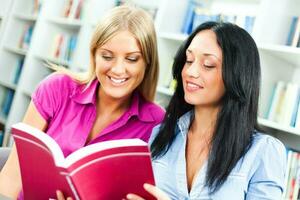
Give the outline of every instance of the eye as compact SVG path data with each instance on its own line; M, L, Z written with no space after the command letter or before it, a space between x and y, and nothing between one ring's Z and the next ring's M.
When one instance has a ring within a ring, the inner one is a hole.
M130 62L137 62L138 60L138 58L136 57L127 57L126 59Z
M102 55L102 58L107 61L109 61L113 59L113 57L108 55Z
M186 62L187 65L190 65L195 61L187 59Z
M216 67L214 65L210 65L204 64L203 66L206 68L211 69Z

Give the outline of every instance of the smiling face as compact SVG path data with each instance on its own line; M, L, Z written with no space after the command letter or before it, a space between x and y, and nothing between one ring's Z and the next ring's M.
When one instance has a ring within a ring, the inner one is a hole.
M141 49L139 44L135 37L131 33L127 31L121 31L97 49L95 55L96 71L96 75L100 83L100 96L103 97L104 96L115 99L123 99L129 98L134 90L139 86L142 81L144 77L146 67L146 63L142 55Z
M186 51L186 62L182 71L182 78L184 90L184 97L186 102L193 105L198 106L220 106L220 101L224 94L225 90L224 83L222 77L222 51L220 47L217 42L216 36L214 32L210 30L203 30L198 33L193 39Z

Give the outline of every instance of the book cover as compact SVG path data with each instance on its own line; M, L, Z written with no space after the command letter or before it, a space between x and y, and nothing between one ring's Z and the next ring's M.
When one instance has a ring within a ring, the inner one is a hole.
M56 198L56 190L59 189L64 193L65 197L69 196L74 199L93 200L121 199L125 198L128 193L136 193L146 199L155 199L142 188L144 183L154 184L154 180L149 149L146 143L138 139L128 139L107 141L89 145L79 149L65 158L59 146L51 137L39 130L23 123L19 123L12 126L12 134L14 138L18 154L20 166L24 196L25 199L43 199Z

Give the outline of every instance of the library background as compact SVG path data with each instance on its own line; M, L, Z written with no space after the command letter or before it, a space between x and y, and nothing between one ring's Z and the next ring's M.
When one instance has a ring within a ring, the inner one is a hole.
M246 29L253 37L257 43L260 54L262 70L262 79L258 121L267 131L267 133L279 138L287 147L288 161L288 168L286 180L287 188L282 199L298 199L300 172L300 153L300 103L300 0L151 0L133 0L129 2L147 10L154 17L158 40L158 44L160 60L160 75L156 98L156 102L165 107L173 92L174 84L171 74L172 61L176 50L196 25L208 20L233 22ZM13 141L10 132L11 125L22 120L23 116L30 101L30 97L36 86L43 78L52 72L44 63L49 62L58 64L75 71L85 71L89 65L89 42L94 28L97 22L106 11L120 4L128 1L106 0L0 0L1 4L0 11L0 146L11 146Z

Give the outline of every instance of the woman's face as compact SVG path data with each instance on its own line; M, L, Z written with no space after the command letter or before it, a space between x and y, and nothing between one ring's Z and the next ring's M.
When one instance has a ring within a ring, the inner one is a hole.
M128 98L132 93L140 84L143 80L145 72L146 67L146 63L143 57L139 43L136 39L130 32L126 31L121 31L103 45L99 47L96 51L95 55L96 71L96 75L100 83L100 93L111 98L117 99L124 98Z
M186 102L193 105L198 106L218 106L225 92L224 83L222 77L222 51L220 47L217 42L216 36L214 32L210 30L203 30L198 33L193 39L186 51L186 62L182 71L182 78L184 90L184 97Z

